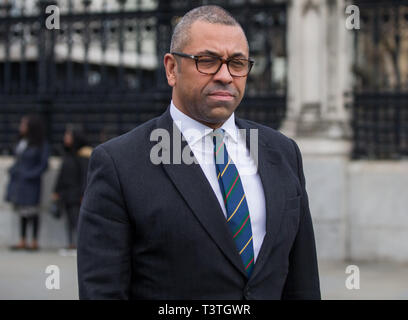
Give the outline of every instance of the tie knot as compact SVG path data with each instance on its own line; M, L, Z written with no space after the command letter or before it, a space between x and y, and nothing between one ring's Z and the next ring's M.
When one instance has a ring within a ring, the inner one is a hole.
M218 128L213 130L213 135L215 136L219 136L223 138L225 134L225 130L221 128Z
M212 134L213 138L214 145L215 147L221 145L219 144L223 141L225 134L225 130L221 128L216 128L218 129L214 129Z

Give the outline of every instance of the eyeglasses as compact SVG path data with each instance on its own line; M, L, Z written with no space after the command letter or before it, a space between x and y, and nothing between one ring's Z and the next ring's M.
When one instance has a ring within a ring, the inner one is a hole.
M254 63L254 61L250 59L238 58L234 58L224 59L220 57L209 55L191 55L183 53L177 52L171 52L171 54L186 58L189 58L195 60L197 71L203 74L210 75L215 75L221 68L224 63L227 65L227 68L231 76L236 77L246 77L249 73Z

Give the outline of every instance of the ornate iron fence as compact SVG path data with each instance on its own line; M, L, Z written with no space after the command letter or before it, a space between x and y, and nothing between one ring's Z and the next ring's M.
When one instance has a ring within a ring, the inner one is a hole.
M398 159L408 156L408 1L401 0L375 1L360 0L353 3L359 6L361 17L361 29L355 31L355 62L354 71L355 75L354 94L354 101L352 107L352 125L354 133L354 145L352 157L356 159L366 158L383 159Z
M64 130L67 123L80 123L84 125L91 143L95 145L107 138L123 133L164 111L170 101L171 93L166 81L162 60L163 55L168 51L172 29L182 15L190 9L201 4L219 4L234 14L242 24L246 31L251 48L251 55L257 61L247 83L247 94L237 114L277 128L284 117L286 108L286 3L267 1L176 1L76 0L58 1L38 0L35 7L28 7L25 0L3 1L0 7L0 153L10 153L13 140L17 133L18 122L23 113L40 112L47 120L48 134L55 155L59 153ZM46 7L55 4L60 10L60 29L47 29L46 22L55 11L46 12Z

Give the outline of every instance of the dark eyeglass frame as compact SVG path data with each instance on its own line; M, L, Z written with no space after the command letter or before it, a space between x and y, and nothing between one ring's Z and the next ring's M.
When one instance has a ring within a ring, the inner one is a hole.
M208 54L204 55L192 55L184 53L178 52L171 52L172 55L174 55L195 60L196 67L197 71L203 74L208 75L215 75L221 68L224 63L227 65L227 68L229 72L232 77L247 77L251 70L255 61L251 59L239 58L232 58L224 59L218 56ZM218 59L221 63L216 71L211 73L208 73L200 71L198 67L198 62L200 57L210 57ZM229 66L229 62L235 60L243 60L249 62L248 72L244 75L233 75L230 70Z

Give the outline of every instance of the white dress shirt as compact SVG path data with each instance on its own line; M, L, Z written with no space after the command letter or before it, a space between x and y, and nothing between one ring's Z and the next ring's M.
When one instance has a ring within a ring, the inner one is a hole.
M266 212L264 190L257 169L256 163L250 155L246 145L246 141L244 136L240 135L235 122L234 112L225 123L220 127L225 130L224 140L229 155L236 166L241 178L242 185L245 193L250 215L253 239L254 259L256 260L264 238L266 230L265 224L266 218ZM182 112L174 105L172 100L170 108L170 114L178 128L183 135L211 186L217 198L225 216L227 219L227 214L223 199L222 193L217 178L216 169L214 159L213 143L211 134L213 129L193 119Z

